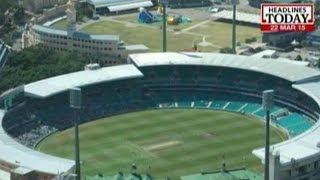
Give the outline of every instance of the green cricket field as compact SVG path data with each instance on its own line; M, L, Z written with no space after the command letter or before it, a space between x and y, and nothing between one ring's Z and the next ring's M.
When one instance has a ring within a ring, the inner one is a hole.
M107 175L112 175L120 171L128 173L133 162L138 166L138 172L144 173L148 171L155 177L169 177L174 180L183 175L198 173L202 170L213 170L220 169L223 161L223 155L228 169L245 166L256 171L261 171L262 169L260 160L252 155L252 149L264 146L264 123L255 117L232 112L211 110L191 109L158 109L127 113L104 118L86 123L80 126L80 141L81 167L83 175L95 175L99 173ZM52 134L44 139L37 145L36 149L46 153L66 158L73 159L74 155L73 134L73 128ZM285 133L273 127L271 129L271 142L274 143L285 140L287 137Z

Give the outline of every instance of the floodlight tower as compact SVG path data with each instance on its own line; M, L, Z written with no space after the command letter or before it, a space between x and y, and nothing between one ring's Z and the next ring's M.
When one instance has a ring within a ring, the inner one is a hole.
M265 142L265 170L264 174L265 180L269 180L269 166L270 142L270 110L272 109L273 103L273 95L274 91L272 90L267 90L263 91L263 98L262 103L264 111L266 111L266 117Z
M167 23L166 20L166 7L168 4L168 0L159 0L159 4L161 4L163 8L163 24L162 28L163 34L163 43L162 41L163 45L162 43L163 47L163 52L166 52L167 50L167 39L166 24Z
M75 168L76 180L80 180L81 179L80 162L79 140L79 133L78 122L80 118L79 111L81 108L81 89L79 88L73 88L71 89L70 90L70 106L73 110L74 108L74 119L75 117L74 124L74 139L75 161Z
M233 0L231 1L233 8L233 14L232 29L232 50L235 55L236 53L236 5L238 0Z

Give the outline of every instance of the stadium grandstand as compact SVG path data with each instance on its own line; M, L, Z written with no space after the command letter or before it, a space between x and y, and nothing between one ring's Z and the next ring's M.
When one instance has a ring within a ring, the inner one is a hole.
M0 168L0 173L10 176L29 177L36 179L48 179L61 173L67 173L73 170L74 161L44 154L31 150L39 141L50 134L73 126L74 119L73 112L69 107L69 89L73 87L80 87L82 91L82 100L81 123L121 113L151 108L197 108L230 111L257 117L263 120L265 115L261 102L261 91L268 89L275 89L275 105L271 111L272 124L286 131L290 138L286 141L271 146L273 156L270 165L270 180L302 179L300 178L319 179L320 161L319 137L320 131L319 116L320 94L318 90L320 86L320 72L314 69L289 63L264 58L212 53L143 53L129 55L128 60L129 64L103 68L86 69L86 70L54 77L31 83L9 91L0 96L0 113L1 131L0 142L2 147L0 151L0 159L4 168ZM253 149L253 153L264 162L264 148ZM26 173L16 173L21 171Z
M99 14L103 14L113 12L126 11L136 9L143 7L145 8L147 7L151 7L154 5L152 1L153 0L89 0L85 2L91 5L95 12L95 13Z

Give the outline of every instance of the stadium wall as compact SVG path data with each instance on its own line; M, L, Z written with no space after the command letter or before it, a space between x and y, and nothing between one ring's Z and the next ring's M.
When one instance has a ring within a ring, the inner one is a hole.
M299 180L303 179L310 180L318 180L320 176L320 154L316 154L297 161L293 159L290 163L285 164L281 164L280 159L280 154L277 154L277 152L273 152L270 156L270 165L269 163L270 175L269 173L270 180Z

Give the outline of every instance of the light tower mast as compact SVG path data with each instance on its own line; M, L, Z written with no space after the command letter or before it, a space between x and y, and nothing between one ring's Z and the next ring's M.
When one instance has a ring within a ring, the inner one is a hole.
M270 149L270 110L272 109L273 103L273 95L274 91L272 90L264 90L262 96L262 105L265 112L266 110L266 127L265 132L266 130L265 137L265 170L264 177L265 180L269 180L269 167Z
M236 5L238 1L239 0L231 0L231 1L233 8L233 14L232 29L232 53L236 54Z
M163 43L162 41L163 45L162 43L163 47L162 45L163 52L166 52L167 50L167 39L166 24L167 23L166 18L166 7L168 4L168 0L159 0L159 4L161 4L163 8L163 24L162 28L163 34Z
M73 110L74 108L74 140L75 164L75 168L76 180L81 180L80 160L79 139L79 130L78 126L80 118L79 112L81 109L81 89L79 88L73 88L71 89L70 90L70 106Z

